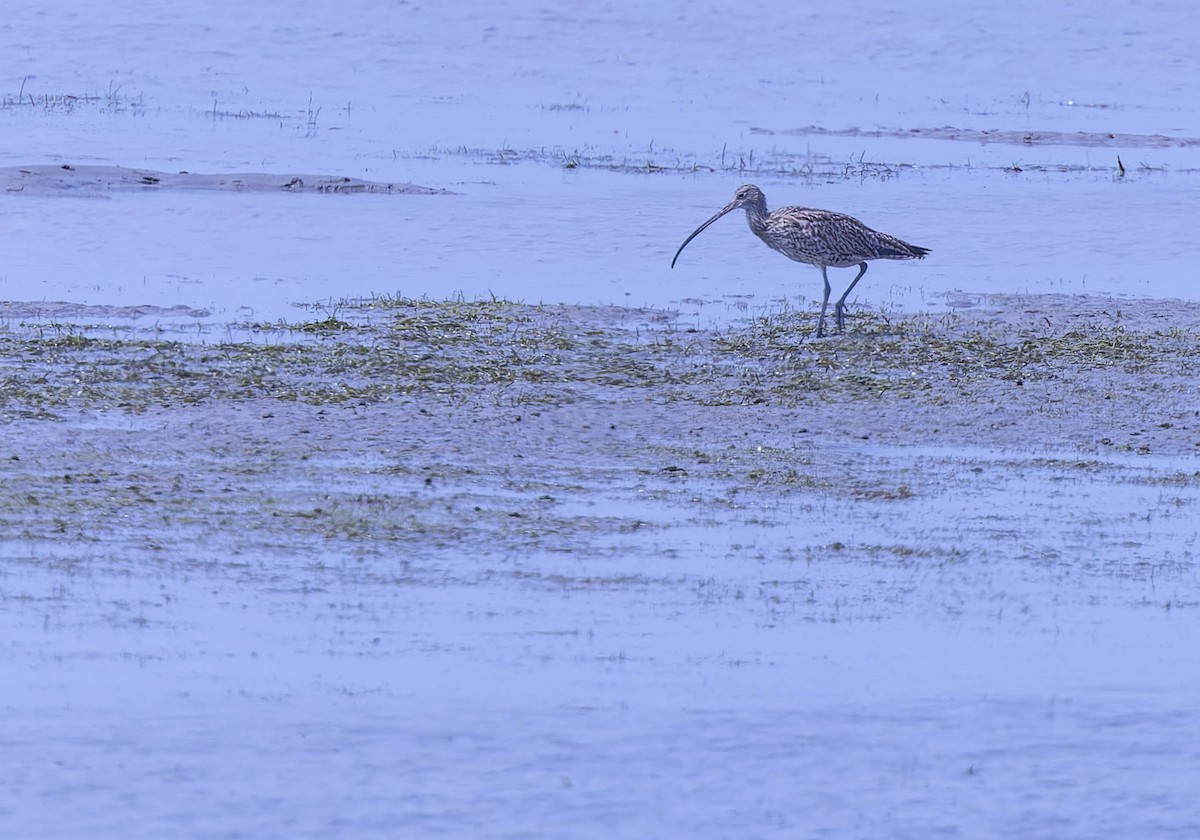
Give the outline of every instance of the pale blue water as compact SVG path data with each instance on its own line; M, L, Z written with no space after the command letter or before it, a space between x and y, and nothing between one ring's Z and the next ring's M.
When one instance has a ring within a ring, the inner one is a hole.
M8 298L201 306L228 320L248 310L267 318L298 316L291 303L382 292L659 306L696 310L684 300L747 299L761 305L819 293L817 273L764 250L735 217L709 230L673 272L669 258L688 232L726 202L739 182L754 178L773 203L835 208L934 250L926 263L876 265L855 293L863 305L938 306L945 291L1067 291L1195 298L1188 270L1198 147L1097 148L764 133L804 128L922 131L950 126L980 130L1090 132L1199 137L1200 120L1190 83L1200 72L1189 34L1199 13L1187 4L1060 8L1025 2L983 11L950 3L862 4L836 12L769 6L590 4L572 12L515 4L433 6L358 4L195 4L156 12L134 2L11 10L0 29L10 68L2 82L5 98L115 93L116 107L8 107L1 114L0 164L85 162L191 171L333 172L388 181L412 180L460 191L455 200L353 200L264 196L117 196L103 203L39 198L4 203L10 242L1 270ZM638 175L561 167L571 156L641 165L714 167L746 160L753 172ZM841 178L842 165L862 160L893 168L895 177ZM1114 174L1118 154L1129 169L1124 180ZM68 247L45 247L49 230Z
M1199 829L1197 719L1195 487L1032 483L984 482L980 497L939 496L902 523L886 517L861 542L969 545L976 566L813 567L790 552L839 540L839 510L804 506L757 515L701 508L711 527L680 525L690 512L645 504L673 529L616 546L612 564L577 572L646 574L646 587L587 593L532 586L382 586L314 571L321 557L271 557L241 580L213 570L150 566L65 571L12 538L2 544L0 835L19 837L799 837L1193 837ZM460 195L434 198L165 194L0 198L0 298L210 308L215 321L309 317L291 304L382 293L674 307L699 320L735 317L730 301L765 306L818 293L818 273L765 250L735 217L711 228L669 269L677 245L746 179L761 184L770 201L840 209L934 251L923 263L875 265L855 292L859 304L941 308L943 292L1080 292L1194 299L1197 145L1095 148L773 133L808 127L898 131L939 127L1200 137L1198 7L1188 3L862 3L845 6L586 3L569 10L533 3L16 3L0 17L0 165L75 162L203 172L324 172L448 187ZM116 93L115 104L17 105L20 90L35 97ZM1099 509L1115 519L1104 547L1073 542ZM563 167L571 156L695 172ZM1022 512L1015 499L1060 510L1059 525ZM807 613L814 586L845 615ZM882 164L894 174L841 175L858 161ZM1155 469L1188 474L1196 465L1184 457ZM68 559L88 549L66 543L53 551ZM570 557L515 558L549 567ZM0 427L5 457L19 442ZM752 175L720 168L745 159ZM1007 518L989 532L992 507Z

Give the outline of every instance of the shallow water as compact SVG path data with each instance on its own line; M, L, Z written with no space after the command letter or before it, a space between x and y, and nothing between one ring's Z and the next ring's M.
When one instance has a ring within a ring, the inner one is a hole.
M58 425L66 447L40 455L47 479L23 478L19 492L39 497L64 469L111 473L107 503L85 490L65 492L100 505L55 539L49 524L3 544L8 713L9 823L52 836L167 833L183 818L205 835L239 836L252 830L503 837L551 833L598 836L656 833L788 835L888 831L897 836L1024 833L1084 836L1109 827L1183 837L1200 820L1189 785L1197 682L1196 609L1197 484L1170 478L1186 459L1153 467L982 454L913 453L902 447L826 446L763 458L751 443L736 447L746 466L776 462L853 478L849 490L757 491L739 481L673 477L596 443L587 465L507 439L514 466L494 471L454 454L463 443L428 451L390 440L378 411L341 409L325 420L289 408L189 416L177 411L82 436ZM308 430L317 458L301 462L270 431L275 423ZM389 538L385 529L414 512L431 539ZM862 491L911 483L907 501ZM171 485L198 500L175 513ZM200 447L182 464L170 460L172 446ZM481 516L478 535L444 529ZM534 431L578 422L559 411ZM592 416L625 427L636 411ZM475 469L464 483L450 479L460 459ZM148 525L166 515L176 524L156 534ZM435 426L408 424L419 440ZM126 508L120 495L147 500Z
M736 405L707 418L705 452L735 461L739 477L671 477L690 441L668 440L671 422L620 415L612 443L579 431L597 418L572 415L487 448L469 442L470 406L427 401L447 422L382 416L377 405L283 419L285 407L229 418L206 406L133 416L117 409L0 424L7 485L0 549L0 703L10 724L0 735L0 833L16 836L597 836L1193 837L1200 825L1196 800L1197 550L1195 456L1074 455L1069 440L973 450L848 440L840 427L772 456L800 436L784 421L763 430ZM519 4L236 3L15 5L0 22L0 47L10 60L0 84L0 166L75 163L203 172L316 172L449 188L456 196L347 196L168 192L2 196L5 322L94 322L70 306L158 307L131 321L147 331L169 321L209 342L232 322L312 319L314 306L377 293L679 309L684 325L706 326L819 294L819 273L770 253L733 217L705 231L669 269L677 245L747 180L761 184L770 202L830 207L933 250L922 263L875 263L854 294L862 307L945 310L947 293L1082 293L1199 300L1193 272L1198 7L1181 3L1057 7L1021 1L990 11L937 2L809 11L790 6L586 4L573 11ZM847 476L837 489L746 490L745 473L783 463L803 474ZM948 139L944 129L1127 135L1122 144ZM845 429L869 406L846 406Z
M117 195L106 201L6 201L5 226L13 242L3 266L8 298L186 305L229 318L249 309L268 320L294 316L293 303L400 290L409 295L485 297L699 309L690 299L715 302L701 317L728 318L727 298L763 306L820 292L817 272L768 252L733 218L704 234L674 272L669 257L690 230L726 202L739 181L758 180L771 202L833 207L933 249L933 258L918 264L876 264L855 294L867 306L938 307L946 290L1125 294L1195 299L1185 261L1195 251L1188 225L1196 176L1196 147L1136 142L1157 134L1181 143L1200 136L1200 120L1185 81L1197 62L1184 35L1195 11L1181 3L1087 15L1028 3L986 13L930 2L905 14L871 4L835 16L783 9L756 15L717 6L665 5L652 10L596 5L571 13L516 4L449 10L409 6L270 4L249 11L218 3L174 9L160 21L135 4L110 3L53 15L17 9L0 31L6 51L24 60L6 86L0 164L97 163L194 171L317 171L385 181L413 181L460 191L455 200L331 200L308 196ZM993 132L1085 132L1130 135L1127 148L904 139L947 126ZM791 133L805 127L876 132L879 136ZM98 97L63 105L63 95ZM685 170L645 173L647 165Z

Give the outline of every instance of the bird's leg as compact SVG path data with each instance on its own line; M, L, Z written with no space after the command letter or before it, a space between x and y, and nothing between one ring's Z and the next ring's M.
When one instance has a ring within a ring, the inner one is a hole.
M844 306L847 299L855 286L865 273L868 267L868 263L864 261L859 264L859 272L843 294L835 304L835 315L839 332L843 330L844 326Z
M823 298L816 336L821 337L824 335L823 328L825 317L827 307L831 290L830 283L827 276L827 270L825 266L821 266L821 269L824 286Z

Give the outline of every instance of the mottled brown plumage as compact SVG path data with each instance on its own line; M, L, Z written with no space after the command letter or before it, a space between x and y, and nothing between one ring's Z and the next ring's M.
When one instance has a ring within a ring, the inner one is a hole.
M826 210L800 207L784 207L768 213L764 193L753 184L739 187L730 203L698 228L683 242L672 261L672 268L685 246L713 222L735 209L745 209L750 229L771 248L794 260L821 268L825 291L816 336L822 336L825 316L831 289L826 268L858 266L860 271L834 306L838 330L843 330L845 301L867 269L867 260L923 258L930 251L872 229L850 216Z

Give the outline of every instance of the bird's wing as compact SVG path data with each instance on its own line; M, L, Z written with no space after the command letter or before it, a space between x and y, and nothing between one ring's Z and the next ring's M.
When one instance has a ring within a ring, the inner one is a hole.
M785 207L771 214L767 225L769 233L786 247L778 248L786 253L792 252L808 261L833 265L858 262L875 252L878 246L878 234L854 218L843 214L817 209L797 207Z
M922 256L926 250L909 244L897 238L872 229L854 217L832 211L799 207L785 207L771 214L767 221L768 234L780 243L771 245L794 259L833 266L846 266L872 259L898 259Z

